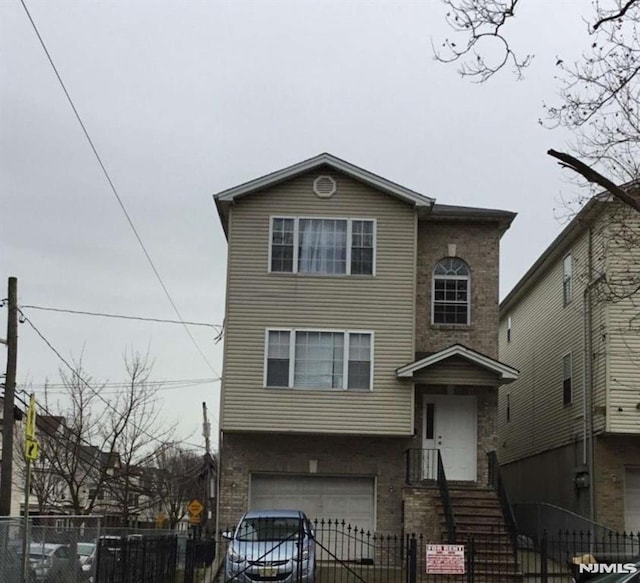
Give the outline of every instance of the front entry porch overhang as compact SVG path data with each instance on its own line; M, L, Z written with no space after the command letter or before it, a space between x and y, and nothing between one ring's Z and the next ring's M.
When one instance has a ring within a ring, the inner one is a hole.
M495 387L515 381L519 375L518 370L461 344L454 344L444 349L396 369L396 377L417 380L430 369L438 368L438 365L444 365L448 359L452 362L461 360L465 361L474 368L495 379Z

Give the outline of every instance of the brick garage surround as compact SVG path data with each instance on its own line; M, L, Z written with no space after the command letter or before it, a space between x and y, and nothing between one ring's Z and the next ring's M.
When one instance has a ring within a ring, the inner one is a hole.
M251 473L264 473L298 475L376 477L376 529L380 532L398 533L401 529L402 511L402 491L405 479L405 452L410 442L408 438L388 437L306 435L292 434L225 433L223 437L220 464L220 498L219 503L220 529L235 524L249 506L249 485ZM318 460L317 473L309 474L309 460Z
M416 307L416 352L437 352L457 342L493 358L498 357L499 303L499 246L501 230L496 223L484 222L460 222L428 220L419 223ZM467 263L471 271L471 324L467 326L433 326L431 322L432 274L437 262L448 256L450 243L456 245L456 255Z
M634 436L598 436L594 443L594 471L596 510L596 520L616 530L625 531L625 514L624 501L625 487L624 483L625 475L625 466L640 466L640 435Z

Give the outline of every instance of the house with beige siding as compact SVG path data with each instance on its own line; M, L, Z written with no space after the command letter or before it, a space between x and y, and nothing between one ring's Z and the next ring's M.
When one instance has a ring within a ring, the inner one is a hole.
M640 299L640 214L608 196L601 195L590 200L535 262L500 305L500 360L521 371L518 380L500 390L498 459L513 503L543 503L558 506L618 530L640 531Z
M225 330L220 417L219 523L222 528L235 523L247 509L300 508L313 518L337 518L370 532L432 531L438 541L441 534L437 474L439 457L449 485L487 495L488 452L496 448L498 387L517 379L517 370L498 361L498 280L500 239L516 215L505 211L440 204L431 198L326 153L216 194L213 199L228 242Z

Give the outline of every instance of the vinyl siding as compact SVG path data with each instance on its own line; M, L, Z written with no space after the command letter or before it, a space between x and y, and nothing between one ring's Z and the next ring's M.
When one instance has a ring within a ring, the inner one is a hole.
M520 370L520 378L512 384L500 389L499 422L500 460L505 463L582 440L583 424L582 408L583 386L583 295L587 278L589 231L585 229L575 241L566 241L564 252L559 253L521 298L501 312L499 336L500 360ZM591 227L592 280L605 273L607 285L601 281L593 286L591 296L593 418L594 432L640 434L640 387L640 325L629 325L640 312L640 299L637 294L621 301L611 301L610 283L618 294L624 289L613 283L630 274L635 282L640 271L640 247L628 242L630 237L637 242L640 232L640 215L612 201L601 212ZM570 351L573 355L573 404L566 407L562 405L562 355ZM573 256L573 301L566 308L562 305L562 260L570 250ZM506 423L506 393L510 393L511 421ZM512 341L507 343L506 330L509 315L512 321ZM623 233L622 224L632 232Z
M611 231L607 262L607 275L617 294L626 297L622 301L607 302L607 330L609 373L607 377L608 386L607 431L614 433L640 434L640 293L636 292L629 297L628 292L636 287L640 273L640 247L637 243L640 236L640 214L617 205L611 207L608 216ZM630 276L635 285L627 286L616 283ZM629 244L629 234L635 243Z
M563 300L563 260L566 253L561 254L549 267L523 298L501 314L499 337L500 360L520 371L519 380L500 389L499 419L499 453L502 464L580 439L583 428L583 311L582 294L587 265L588 238L584 234L569 247L573 260L573 286L572 301L565 306ZM563 355L572 353L572 403L563 405ZM510 393L511 422L506 421L506 393ZM510 315L512 323L511 342L506 341L507 320Z
M227 431L281 431L351 434L408 435L413 431L413 392L411 383L395 379L395 369L412 360L414 355L416 214L411 206L334 172L329 173L337 180L338 192L329 199L320 199L312 193L312 181L320 173L316 172L235 201L230 222L224 367L225 381L222 393L222 430ZM374 383L372 392L311 389L264 388L265 332L266 328L293 328L373 331L374 337ZM267 273L270 216L298 216L376 219L376 276L317 276Z

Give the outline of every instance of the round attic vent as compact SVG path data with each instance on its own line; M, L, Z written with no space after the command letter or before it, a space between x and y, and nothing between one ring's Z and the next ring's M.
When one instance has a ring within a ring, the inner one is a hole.
M324 198L329 198L336 192L337 188L336 182L331 176L321 175L316 178L313 183L313 190L315 194L319 197Z

